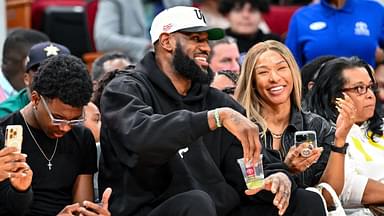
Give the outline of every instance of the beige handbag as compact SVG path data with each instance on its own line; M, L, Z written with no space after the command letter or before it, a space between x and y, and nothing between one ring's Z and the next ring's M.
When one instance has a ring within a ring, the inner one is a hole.
M316 193L320 195L322 199L328 216L346 216L346 214L340 201L336 193L332 187L329 184L325 183L321 183L314 187L309 187L305 189ZM333 200L333 202L336 208L335 210L329 211L327 209L327 205L325 199L322 194L322 190L324 189L328 191L328 192L331 196Z

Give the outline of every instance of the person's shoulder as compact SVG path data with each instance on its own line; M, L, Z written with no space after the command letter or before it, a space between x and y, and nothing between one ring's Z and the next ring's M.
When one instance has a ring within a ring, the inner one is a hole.
M305 6L299 8L293 13L292 17L299 17L308 16L308 15L312 16L316 15L313 13L319 13L322 7L320 3L316 2L318 3L312 3Z
M305 123L311 127L316 126L314 127L328 128L332 128L333 126L332 122L319 115L318 114L307 111L301 111L301 113L304 119Z
M0 127L1 127L12 124L21 124L20 120L21 116L20 112L18 111L17 111L0 118Z
M0 117L2 117L19 110L28 104L29 102L28 94L26 89L20 90L17 94L10 97L6 100L1 103L0 104Z
M115 72L115 75L110 82L110 85L123 85L128 83L129 82L146 82L148 79L147 75L141 70L134 66L128 66L127 68Z
M282 42L282 40L280 36L276 34L272 33L266 33L268 34L263 33L263 41L269 40L273 40L277 41Z
M80 126L74 126L71 131L73 133L80 137L85 138L89 138L87 137L93 136L91 130L83 125L78 125Z
M374 0L367 0L363 1L359 0L361 1L356 1L356 6L357 10L366 11L370 11L370 13L368 13L376 19L381 21L384 15L384 4L378 1Z
M207 102L211 104L212 107L229 107L236 110L236 111L243 112L244 110L243 108L234 98L227 94L215 88L211 87L209 89L208 99L207 97Z
M86 147L83 145L90 143L94 144L95 142L93 135L90 129L82 125L78 125L80 126L74 126L70 132L68 132L68 135L71 134L74 136L67 136L67 139L72 139L74 138L77 143L81 145L79 146L83 146Z
M301 113L303 117L310 120L314 119L318 119L322 121L322 120L327 121L326 119L316 113L310 112L311 111L301 110Z
M384 9L384 4L381 2L377 0L368 0L360 1L362 0L358 0L354 2L359 9L363 9L358 7L370 8L374 8L382 10Z

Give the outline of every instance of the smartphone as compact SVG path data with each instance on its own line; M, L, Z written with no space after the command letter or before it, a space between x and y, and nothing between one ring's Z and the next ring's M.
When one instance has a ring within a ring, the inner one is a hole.
M311 154L313 149L317 147L317 141L316 132L314 131L296 131L294 135L294 141L296 146L302 145L302 144L306 145L301 152L301 156L305 157L309 157Z
M18 152L21 152L22 143L23 139L23 127L20 125L7 125L6 129L5 138L5 146L8 147L14 147L18 149Z

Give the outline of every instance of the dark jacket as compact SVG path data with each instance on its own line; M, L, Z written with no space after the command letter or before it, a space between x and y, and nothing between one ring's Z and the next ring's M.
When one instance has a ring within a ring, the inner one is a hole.
M316 132L318 147L323 147L323 151L318 161L310 167L304 172L293 176L298 187L304 188L309 186L313 186L319 183L319 181L327 164L330 152L330 146L333 142L334 138L335 128L326 120L322 117L316 114L307 112L301 112L292 106L289 125L283 133L282 138L282 146L280 151L272 150L272 136L269 131L261 138L264 146L269 153L266 157L273 157L271 158L267 159L273 163L279 163L283 162L291 146L294 145L294 132L299 131L312 130ZM289 170L287 166L285 170Z
M244 113L240 105L227 95L204 84L193 82L187 96L179 95L168 77L157 67L153 53L148 53L133 71L128 71L118 76L105 88L101 101L102 124L101 133L101 145L102 151L100 163L99 185L102 190L108 186L112 187L113 191L110 201L110 208L112 215L146 215L154 208L169 198L179 193L196 189L206 191L215 203L218 215L225 215L240 204L241 199L251 202L249 198L244 195L245 185L241 172L236 160L242 157L242 148L238 140L225 129L221 128L214 131L210 131L207 118L207 111L219 107L229 107ZM257 194L265 201L271 204L273 197L270 192ZM266 159L266 176L274 172L269 170Z
M9 180L5 180L1 182L0 183L0 215L3 216L20 216L25 215L29 207L32 203L33 195L32 189L31 187L27 190L24 192L20 192L13 188L10 183Z

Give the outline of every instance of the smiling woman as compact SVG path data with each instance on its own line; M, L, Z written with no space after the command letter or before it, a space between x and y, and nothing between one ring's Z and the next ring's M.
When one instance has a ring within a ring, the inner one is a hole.
M295 179L298 186L303 188L316 185L322 180L328 182L327 176L322 175L331 169L331 165L326 163L331 155L331 142L340 143L344 144L345 139L341 138L334 139L334 131L331 124L317 114L303 112L301 109L301 82L299 69L291 53L285 45L276 41L270 40L254 45L248 52L242 65L242 70L235 93L235 98L243 105L246 110L247 117L262 127L263 132L261 137L265 149L274 157L271 159L277 163L282 163L289 173L295 176ZM308 158L300 154L306 145L295 145L294 140L294 133L297 131L306 131L308 130L314 131L317 136L318 147L313 149ZM341 121L339 128L350 128L347 121ZM336 190L340 191L342 189L336 186ZM346 136L346 132L339 132Z

